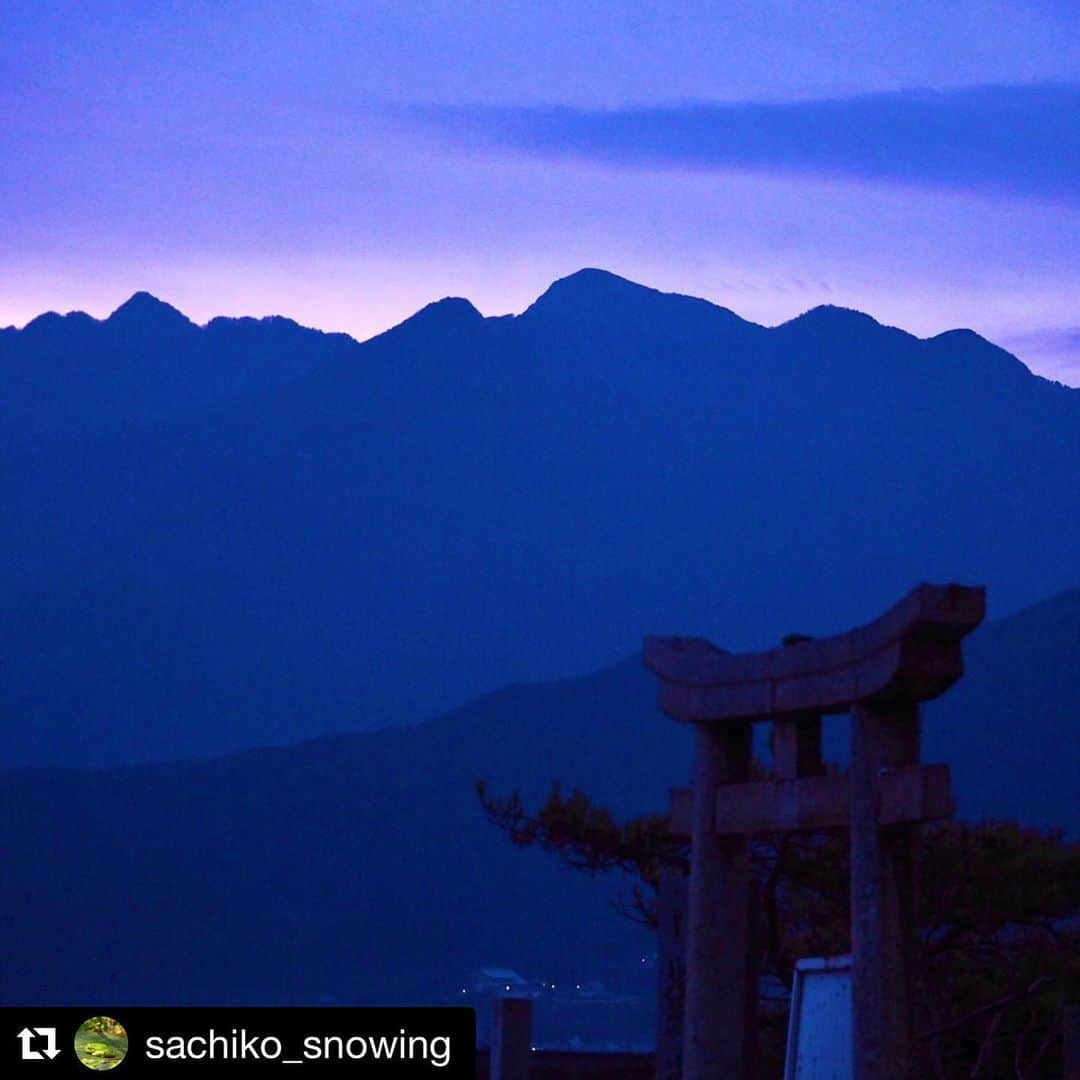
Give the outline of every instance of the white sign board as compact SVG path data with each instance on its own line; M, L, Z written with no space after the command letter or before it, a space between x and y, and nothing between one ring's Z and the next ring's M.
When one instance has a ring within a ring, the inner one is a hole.
M852 1053L852 988L850 955L832 958L802 959L796 966L791 1003L784 1080L849 1080L853 1076Z

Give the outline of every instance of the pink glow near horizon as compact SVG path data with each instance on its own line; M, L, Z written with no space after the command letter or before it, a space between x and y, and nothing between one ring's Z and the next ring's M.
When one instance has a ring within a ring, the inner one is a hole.
M453 4L325 5L301 19L291 5L269 2L252 11L182 17L147 5L134 20L122 4L102 4L94 20L72 18L67 8L33 4L14 18L0 55L11 78L1 84L0 199L9 211L0 218L0 325L22 325L45 310L84 310L101 318L137 290L149 290L201 323L216 315L286 315L308 325L367 338L444 295L467 296L485 315L522 311L554 280L585 266L600 267L656 288L704 297L758 322L775 325L823 302L853 307L924 337L963 325L1015 351L1035 372L1080 385L1080 210L1074 201L973 191L908 179L808 175L780 167L752 172L746 162L706 169L530 154L507 144L485 149L456 144L409 121L407 103L627 105L684 101L797 100L900 88L1019 84L1075 77L1078 57L1057 8L964 0L953 9L920 0L921 20L893 5L836 1L831 21L780 0L732 20L703 3L693 19L613 18L604 5L554 3L542 18L507 4L464 20ZM230 42L248 43L239 67Z
M925 337L961 326L973 329L1018 355L1035 373L1072 385L1080 385L1080 360L1070 322L1073 310L1059 293L1010 283L973 282L943 274L929 281L906 274L884 281L890 269L874 259L854 259L847 265L819 255L816 275L798 255L746 254L728 262L713 252L648 252L613 243L560 252L545 244L530 259L507 251L505 265L493 257L457 257L444 252L439 259L301 253L241 260L211 252L107 268L73 260L27 268L28 272L7 275L0 290L0 324L21 326L43 312L81 310L102 319L136 291L145 290L174 305L199 324L217 316L284 315L315 329L345 332L362 341L398 323L428 303L449 295L467 297L485 316L521 312L555 280L585 266L599 266L653 288L703 297L763 325L779 324L821 303L864 309L880 321ZM599 249L605 246L617 255L604 260Z

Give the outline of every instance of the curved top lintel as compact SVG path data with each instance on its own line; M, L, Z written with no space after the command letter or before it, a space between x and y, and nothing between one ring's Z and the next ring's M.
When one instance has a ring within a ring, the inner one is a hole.
M660 707L675 717L688 720L759 719L800 712L839 712L859 703L894 700L919 701L938 696L962 675L961 641L985 616L985 588L978 586L921 584L873 622L834 637L806 641L758 654L731 654L701 638L648 637L644 646L645 664L661 678Z

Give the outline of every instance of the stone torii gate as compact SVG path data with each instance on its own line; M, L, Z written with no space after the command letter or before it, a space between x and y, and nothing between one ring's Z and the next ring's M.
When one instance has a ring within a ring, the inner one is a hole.
M672 829L691 837L682 1065L684 1080L741 1080L755 1073L757 964L751 916L749 836L756 832L851 827L851 921L855 1079L860 1080L913 1080L917 1075L913 1007L917 823L951 816L952 804L948 765L920 765L920 702L939 696L963 674L961 640L984 618L984 588L922 584L871 624L831 638L798 641L767 653L732 655L701 638L647 638L645 664L661 678L659 707L674 718L694 724L696 739L692 788L673 791ZM821 756L822 715L851 712L851 766L847 777L826 776ZM772 720L776 779L750 782L753 722Z

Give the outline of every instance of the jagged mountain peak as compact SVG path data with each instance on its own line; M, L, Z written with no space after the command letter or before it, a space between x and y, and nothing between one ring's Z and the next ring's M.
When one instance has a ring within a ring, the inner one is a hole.
M106 324L115 327L135 327L153 329L181 326L193 327L191 320L176 308L145 291L137 291L105 320Z
M753 326L732 312L707 300L678 293L666 292L634 282L611 272L595 268L584 268L552 283L524 313L527 318L548 317L578 321L608 318L655 321L658 311L672 319L720 316L743 326Z
M634 296L641 297L647 295L658 296L663 294L657 289L639 284L612 272L597 268L587 267L554 281L537 300L535 304L548 303L568 297L591 297Z
M1000 385L1000 379L1025 381L1035 376L1019 358L970 329L957 327L925 340L924 347L933 355L976 374L995 373L995 385Z
M483 322L484 317L468 299L461 297L445 297L427 305L391 329L388 333L395 333L405 330L424 330L451 331Z
M620 307L652 298L659 298L666 295L656 289L638 284L611 272L595 268L586 268L554 281L529 308L526 313L587 314L616 305Z
M97 326L99 322L83 311L73 311L63 314L53 311L49 311L39 315L27 323L21 332L33 335L52 334L63 334L70 331L85 331L88 327ZM14 333L21 333L14 327L10 327Z
M817 306L781 324L779 328L811 328L827 330L858 329L888 329L871 316L858 310L837 305L826 304Z

